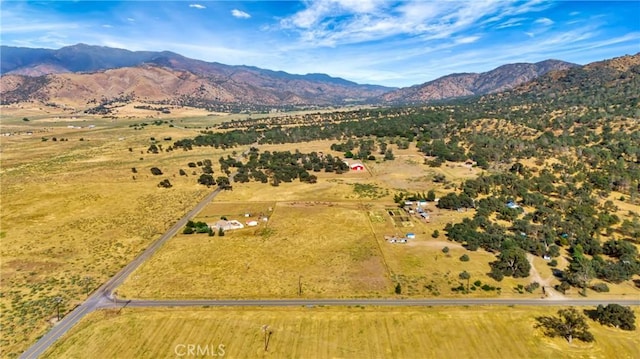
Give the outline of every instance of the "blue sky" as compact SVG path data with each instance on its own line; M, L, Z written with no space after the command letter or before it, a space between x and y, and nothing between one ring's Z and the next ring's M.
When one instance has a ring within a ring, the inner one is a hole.
M31 47L56 48L81 43L138 50L169 50L193 58L232 65L248 65L300 74L325 73L358 82L394 86L406 86L422 83L455 72L483 72L507 63L540 61L551 58L582 64L613 57L640 52L640 1L489 1L475 0L402 2L370 0L267 1L12 1L2 0L0 4L0 41L3 45Z

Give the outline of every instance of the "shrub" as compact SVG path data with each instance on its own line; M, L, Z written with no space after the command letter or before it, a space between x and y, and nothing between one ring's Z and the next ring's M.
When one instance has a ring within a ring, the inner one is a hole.
M158 187L169 188L173 187L172 186L172 185L169 180L170 179L163 179L158 185Z
M527 292L531 293L535 290L540 287L540 284L537 282L533 282L524 287L524 288Z
M442 250L442 252L446 254L449 253L449 247L445 246Z
M434 238L438 238L440 234L438 230L437 229L433 231L432 236Z
M597 283L593 285L590 288L595 291L600 293L605 292L609 292L609 287L604 283Z
M548 266L552 267L556 267L558 263L556 259L551 259L553 260L549 261Z
M470 259L467 254L463 254L460 258L460 261L467 262L470 260Z
M571 287L569 283L565 281L564 281L554 287L554 288L563 294L567 293L566 292L566 290L570 289L570 287Z
M150 170L152 174L157 176L158 175L162 175L163 173L160 169L156 167L152 167Z

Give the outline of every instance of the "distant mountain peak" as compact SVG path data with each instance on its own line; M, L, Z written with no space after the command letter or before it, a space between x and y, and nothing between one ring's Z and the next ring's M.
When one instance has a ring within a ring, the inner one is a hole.
M502 65L492 70L481 73L457 73L444 76L432 81L387 93L382 96L383 101L412 103L451 99L455 98L487 94L507 90L525 82L529 81L550 71L565 69L579 65L558 60L551 59L533 63L515 63Z

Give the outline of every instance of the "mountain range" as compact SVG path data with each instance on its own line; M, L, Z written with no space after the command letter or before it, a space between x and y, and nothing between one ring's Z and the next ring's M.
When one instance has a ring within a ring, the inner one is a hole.
M30 101L37 101L79 108L106 106L115 100L122 101L214 108L220 105L231 104L237 107L274 106L341 105L357 103L384 104L418 103L494 93L510 89L552 71L563 70L579 65L557 60L548 60L532 64L528 63L506 64L488 72L451 74L422 84L400 89L357 83L323 74L299 75L247 66L234 66L192 59L172 52L134 51L81 44L54 50L2 46L0 50L2 104Z

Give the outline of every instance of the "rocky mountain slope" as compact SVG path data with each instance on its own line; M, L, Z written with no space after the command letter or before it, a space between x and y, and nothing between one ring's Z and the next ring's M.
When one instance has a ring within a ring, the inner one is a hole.
M420 85L397 89L373 85L364 85L323 74L299 75L247 66L234 66L192 59L170 52L133 51L79 44L56 50L19 48L2 46L0 62L2 68L0 104L6 104L33 101L57 106L85 109L91 113L103 113L110 104L135 102L181 106L190 106L215 110L263 109L273 107L343 105L357 103L382 104L402 104L421 103L497 93L512 89L548 74L546 78L569 69L588 69L595 64L583 66L557 60L548 60L536 63L520 63L504 65L488 72L452 74ZM618 67L628 66L623 58L616 60Z
M323 74L296 75L246 66L233 66L190 59L172 52L133 52L126 50L80 44L55 50L2 47L2 104L25 101L42 101L74 106L122 98L146 102L159 102L202 107L223 103L275 106L300 105L327 105L363 102L387 92L393 88L373 85L364 85Z
M381 100L385 102L400 103L417 103L493 93L510 89L518 85L534 79L551 71L567 69L579 65L557 60L548 60L536 63L520 63L503 65L493 70L482 73L461 73L448 75L426 83L396 90L382 95Z

